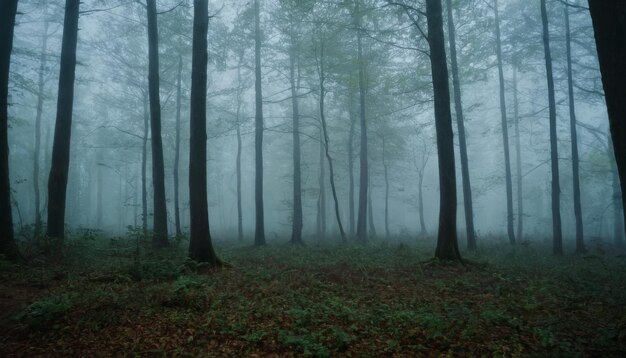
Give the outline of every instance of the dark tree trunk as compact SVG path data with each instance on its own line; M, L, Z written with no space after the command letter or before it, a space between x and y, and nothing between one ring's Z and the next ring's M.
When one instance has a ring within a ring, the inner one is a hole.
M388 166L386 160L386 153L385 138L383 134L382 138L382 162L384 170L385 190L384 218L385 230L386 238L390 238L389 221L389 193L390 189L388 173Z
M142 224L143 234L146 238L148 234L148 214L147 191L147 150L149 131L149 101L147 93L143 90L143 103L144 123L144 127L142 149L142 162L141 175L142 197Z
M372 194L372 190L371 186L368 189L367 205L367 209L368 221L367 219L369 230L369 236L372 237L376 237L377 235L373 214ZM370 185L371 185L371 181L370 180Z
M355 233L355 216L354 193L355 189L354 182L354 141L356 121L356 117L354 113L353 96L352 88L350 86L349 93L349 107L350 127L347 152L348 154L349 195L349 201L350 237L354 239Z
M242 209L241 177L241 166L242 148L241 125L241 116L242 94L241 67L243 64L243 54L240 58L237 74L238 78L237 101L237 109L236 113L237 127L236 131L237 137L237 145L236 168L237 206L238 232L238 241L243 242L243 232Z
M157 22L156 0L147 0L148 35L149 59L149 91L151 126L152 152L152 169L154 194L153 199L154 211L153 216L154 220L153 235L153 246L157 247L163 247L168 245L167 213L166 205L165 190L165 181L163 151L161 132L161 115L159 79L158 27Z
M613 193L612 197L613 213L613 228L614 244L619 247L623 246L624 227L623 212L623 208L621 198L621 193L620 184L617 167L616 166L613 145L609 135L607 149L610 162L611 162L612 182L612 187Z
M325 174L324 147L322 137L323 135L320 127L319 155L319 174L318 178L319 192L318 200L317 227L317 235L318 241L324 241L326 234L326 203Z
M333 197L335 210L335 214L341 237L343 243L347 242L345 233L340 216L339 203L337 195L334 177L334 172L332 159L329 150L329 143L330 141L325 118L325 98L326 94L325 83L324 52L324 44L322 39L321 44L319 63L320 97L320 115L323 137L324 141L325 155L328 162L331 190Z
M626 84L624 80L626 76L626 33L626 1L589 0L589 6L594 29L599 61L609 118L610 129L614 147L615 159L620 179L621 193L626 192L626 139L626 104L624 100L626 96ZM622 207L625 207L626 196L621 195ZM621 211L626 221L626 211Z
M179 59L177 75L177 86L176 109L176 118L175 141L175 154L173 175L174 183L174 202L175 218L176 236L182 236L180 220L179 197L179 170L180 148L181 113L182 81L182 56L179 56Z
M0 255L4 255L8 259L15 259L19 257L14 238L12 215L11 194L9 168L8 122L8 91L10 60L12 51L14 27L18 0L4 0L0 6L0 212L3 212L0 216Z
M207 193L206 140L207 142L206 125L207 67L208 57L207 51L208 13L208 0L194 0L193 48L192 53L192 71L190 117L190 149L189 182L190 217L191 222L190 229L189 258L201 262L207 262L212 266L219 266L220 262L215 253L212 245L209 224Z
M459 142L459 147L463 187L464 205L466 226L467 244L469 250L476 250L476 242L474 226L471 187L465 130L460 81L458 68L456 46L455 30L452 5L451 0L446 0L447 7L448 31L452 75L456 117L457 121Z
M507 205L507 231L509 240L511 244L515 244L514 222L511 172L509 148L508 126L506 105L505 96L505 86L503 70L503 64L501 44L501 37L498 4L498 0L494 0L495 26L496 37L497 57L499 78L500 94L500 99L501 121L503 141L505 166L506 191Z
M452 117L450 107L449 81L445 49L441 0L427 0L426 4L428 23L428 40L429 44L434 94L435 122L437 138L437 142L439 169L440 197L440 209L438 239L435 257L441 260L461 261L461 258L458 247L456 227L456 216L457 204L454 150L452 124Z
M560 255L563 253L562 242L562 235L560 211L560 188L558 160L558 149L556 119L556 106L552 64L549 40L549 34L547 13L545 0L541 0L541 12L543 28L543 41L545 56L547 81L548 85L549 112L550 122L550 136L551 158L552 184L552 208L553 230L553 251L555 255Z
M297 50L293 33L293 29L291 29L291 48L289 56L290 64L290 78L292 106L293 160L293 217L291 243L296 244L302 244L303 213L302 204L301 175L301 158L300 135L300 120L298 102L298 89L296 85L296 56L298 56Z
M40 64L38 78L38 86L37 103L35 125L35 142L33 166L33 183L35 206L35 217L34 236L36 239L40 237L42 228L40 194L40 162L41 140L41 122L45 97L44 89L45 81L44 75L46 70L47 60L47 47L49 23L47 19L47 4L43 14L46 18L44 21L44 34L42 40L40 59Z
M266 244L264 224L263 176L263 155L262 151L263 141L263 103L262 92L261 49L260 8L260 0L255 0L254 4L255 8L255 100L256 104L255 123L255 167L256 171L255 184L255 202L256 216L255 239L255 246L262 246Z
M513 84L514 106L514 123L515 137L516 159L516 171L517 193L517 209L518 213L517 230L516 236L518 240L522 240L523 236L523 220L524 216L523 201L523 183L522 170L521 147L521 143L519 123L520 119L519 114L519 107L517 87L517 68L513 67Z
M365 70L365 65L363 55L361 20L360 5L360 0L356 0L356 5L355 12L357 35L357 47L358 77L359 89L360 111L360 169L358 214L357 225L357 238L362 243L367 242L367 205L368 183L368 150L367 135L366 114L365 99L366 95Z
M564 9L566 32L567 69L570 119L571 143L572 164L573 176L573 191L574 209L576 221L576 252L581 253L585 252L582 210L579 168L579 158L577 132L576 123L575 104L573 80L571 50L571 41L569 17L569 6L565 6Z
M70 155L70 145L73 107L77 40L78 36L79 0L66 0L61 54L57 109L51 165L48 184L48 204L47 237L63 240L64 236L64 230L67 186Z

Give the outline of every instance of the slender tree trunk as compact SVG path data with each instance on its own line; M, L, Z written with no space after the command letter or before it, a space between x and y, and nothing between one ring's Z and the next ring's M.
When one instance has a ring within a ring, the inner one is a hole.
M144 127L142 149L142 162L141 175L142 197L142 222L143 236L147 238L148 232L148 223L147 182L147 150L149 131L149 101L147 93L143 90L143 103L144 123Z
M349 107L350 127L347 151L348 155L349 195L349 203L350 235L351 239L355 237L355 215L354 194L355 189L354 180L354 141L356 122L356 117L354 113L353 98L353 92L351 87L349 90Z
M154 211L153 246L158 248L163 247L168 245L167 211L166 206L164 165L162 139L161 134L161 109L160 102L158 36L156 0L147 0L148 35L149 53L149 90L151 125L152 153L152 170L154 195L153 199Z
M33 183L35 206L35 215L34 238L40 238L42 226L40 195L40 162L41 140L41 122L45 97L44 89L45 81L44 75L46 70L47 60L47 47L49 23L47 19L47 4L44 4L45 8L44 13L44 34L42 40L40 59L40 64L38 78L38 85L37 104L35 124L35 142L33 166Z
M298 100L298 90L296 84L296 73L295 73L297 50L292 27L291 32L291 47L289 56L290 64L290 78L292 105L293 159L293 219L291 243L296 244L302 244L303 211L302 207L301 178L301 163L300 130L300 124Z
M98 178L96 199L97 203L96 219L97 227L100 228L102 227L103 209L103 191L104 179L102 173L103 162L101 149L97 156L97 176Z
M179 56L179 59L177 75L177 86L176 109L176 119L175 142L175 154L173 175L174 179L174 202L175 218L176 236L182 236L180 219L179 198L179 170L180 148L181 113L182 81L182 56Z
M367 241L367 203L368 181L368 149L367 136L366 113L365 100L366 94L365 85L365 65L363 56L362 33L361 25L360 0L356 0L356 6L355 13L357 33L357 52L359 93L360 107L360 169L359 192L359 200L357 226L357 238L362 244Z
M424 214L423 191L423 182L424 176L423 171L419 173L418 192L419 215L420 227L420 236L424 237L427 236L427 232L425 224Z
M189 191L191 220L190 231L189 258L201 262L207 262L212 266L217 266L221 264L213 249L209 227L209 221L207 195L207 170L206 163L207 159L206 148L207 144L206 123L207 68L208 58L207 47L208 19L208 0L194 0L194 14L192 60L192 80L190 114L190 153L189 176Z
M264 224L263 179L263 155L262 151L263 139L263 110L261 61L261 44L260 13L260 0L255 0L254 4L255 8L255 100L256 104L255 125L255 167L256 171L255 186L255 201L256 217L255 240L255 246L262 246L266 244Z
M556 106L551 56L549 40L549 33L547 13L545 0L541 0L541 10L543 29L543 41L545 56L548 89L550 128L551 163L552 177L552 208L553 230L553 251L555 255L560 255L563 253L562 242L562 235L560 211L560 189L558 159L558 149L556 119Z
M326 232L326 203L325 172L324 149L323 141L322 136L323 136L321 128L320 129L319 156L319 174L318 181L319 189L318 204L317 227L317 236L319 242L325 240Z
M568 80L568 88L570 119L571 145L573 180L573 191L574 209L576 221L576 252L580 253L585 252L584 239L580 184L579 165L579 158L576 122L575 105L572 68L571 47L571 39L569 17L569 6L564 7L566 31L567 68Z
M453 12L451 0L446 0L448 24L448 32L450 52L451 67L455 106L455 110L458 128L459 146L463 187L464 205L466 226L467 244L469 250L476 250L476 242L473 215L473 208L469 170L469 166L466 141L462 100L461 87L457 60L455 27L453 16Z
M390 188L388 174L388 166L386 160L386 153L385 138L386 137L382 136L382 162L384 170L385 190L384 216L385 232L386 238L390 238L389 221L389 194Z
M621 191L622 194L626 192L626 139L626 104L624 100L626 96L626 85L623 80L626 76L626 48L624 44L626 40L626 1L589 0L589 8L593 24L598 56L609 117L610 129L614 147L615 158L619 174ZM622 207L626 207L626 196L621 194ZM626 220L626 211L622 210L622 214Z
M237 127L236 129L237 139L236 173L237 199L238 236L238 241L243 242L243 233L242 210L241 176L242 141L241 132L241 117L242 93L241 68L243 60L243 54L240 58L237 74L238 83L237 96L237 109L236 113Z
M321 44L319 63L320 91L320 115L322 130L324 141L325 155L328 162L331 190L333 197L335 209L335 214L341 237L343 243L347 242L345 233L340 216L339 205L335 183L333 164L329 149L329 143L330 141L325 118L325 98L326 94L325 83L325 76L324 44L322 39Z
M19 255L15 241L13 228L9 165L8 122L8 91L10 60L12 50L15 19L17 10L17 0L4 0L0 6L0 212L3 212L0 216L0 255L4 255L6 259L18 259Z
M61 240L64 238L64 230L67 186L70 155L70 146L74 92L77 40L78 36L79 0L66 0L62 44L58 93L57 110L51 166L48 184L48 205L47 236Z
M523 184L522 169L521 148L521 144L519 122L520 121L519 114L519 108L517 84L517 68L513 67L513 72L514 112L515 147L516 149L516 164L517 198L517 209L518 213L517 230L516 236L518 240L522 240L523 236L523 220L524 216L523 201Z
M449 81L445 49L441 0L427 0L426 4L428 23L428 33L434 94L435 120L437 139L440 191L440 209L438 239L435 257L441 260L461 261L461 258L458 247L456 227L456 217L457 205L455 167L452 121L450 106Z
M497 56L500 92L500 99L501 121L503 141L505 166L506 189L507 207L507 231L509 240L511 244L515 244L514 222L511 172L509 148L508 126L506 105L505 96L505 86L503 70L503 66L500 25L498 5L498 0L494 0L495 24Z
M377 237L377 233L374 220L373 213L372 195L371 180L370 183L370 187L368 188L367 209L368 221L367 219L369 229L369 233L370 237Z

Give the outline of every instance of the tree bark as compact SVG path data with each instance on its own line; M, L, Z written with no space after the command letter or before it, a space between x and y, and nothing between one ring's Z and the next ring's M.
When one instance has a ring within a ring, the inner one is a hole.
M355 194L354 177L354 141L356 122L356 117L354 113L352 86L349 89L349 107L350 127L347 152L348 154L349 195L349 201L350 237L355 238L355 211L354 198Z
M301 175L301 156L300 133L300 119L298 101L298 89L296 85L296 70L295 72L297 51L295 40L293 33L293 24L291 24L291 38L289 58L290 62L290 80L292 103L292 122L293 144L293 214L291 244L302 244L303 213L302 204Z
M325 240L326 232L326 209L325 168L324 154L323 133L320 127L319 155L319 174L318 179L319 193L318 197L317 230L317 236L319 242Z
M446 0L448 24L448 31L453 88L454 94L455 110L457 122L459 142L459 148L463 186L464 205L466 226L467 244L469 250L476 250L476 241L473 216L473 207L471 189L471 183L469 173L469 166L466 141L462 100L461 87L457 60L455 27L451 0Z
M243 232L242 209L241 177L241 166L242 148L241 125L241 117L242 93L241 68L243 64L243 53L240 57L239 64L237 71L238 86L237 93L237 109L236 113L237 127L236 131L237 139L236 173L237 201L238 236L238 241L243 242Z
M260 16L260 0L255 0L254 4L255 10L255 100L256 104L255 125L255 167L256 171L255 184L255 206L256 216L255 239L255 246L263 246L266 244L264 224L264 210L263 187L263 155L262 151L263 141L263 109L261 59L261 41Z
M372 190L371 186L368 189L367 205L367 209L368 221L367 219L369 230L369 236L372 237L376 237L377 235L373 214L372 194ZM371 185L371 181L370 180L370 185Z
M180 237L182 235L180 219L179 198L179 170L180 148L181 113L182 81L182 56L179 57L177 76L177 86L176 109L176 118L175 141L175 154L173 175L174 183L174 199L175 221L176 235Z
M424 176L423 172L419 172L418 187L418 197L419 213L420 229L420 236L424 237L428 234L426 229L424 215L423 192L423 182Z
M558 149L556 119L556 106L552 65L549 37L548 20L545 0L541 0L541 11L543 30L543 41L545 56L548 91L550 126L551 167L552 175L552 208L553 230L553 251L555 255L560 255L563 253L562 242L562 233L560 211L560 189L558 159Z
M207 72L208 55L207 51L208 15L208 0L194 0L194 16L192 54L192 71L190 117L190 153L189 176L190 220L191 220L190 229L189 257L194 260L208 263L212 266L217 266L221 264L213 249L209 227L208 203L207 198L207 169L206 165L207 157L206 151L207 147L206 120Z
M367 241L367 212L368 176L368 153L367 130L366 117L365 96L366 98L365 67L363 53L361 21L360 4L360 0L356 0L355 14L357 34L357 47L358 77L359 89L360 111L360 164L359 197L357 228L357 238L362 244Z
M4 255L6 259L15 259L19 258L18 252L14 237L12 217L11 192L10 185L9 162L8 127L8 92L10 61L12 51L14 27L18 1L16 0L5 0L0 7L0 212L4 213L0 217L0 255Z
M509 147L508 126L506 105L505 96L505 85L504 81L501 37L498 4L498 0L494 0L495 26L498 68L500 92L500 99L501 121L503 141L505 166L506 191L507 205L507 231L509 240L511 244L515 244L514 222L511 173Z
M516 156L516 171L517 193L517 206L518 216L516 236L518 240L523 240L523 223L524 219L523 198L523 184L522 169L521 148L521 144L519 123L520 119L519 114L518 89L517 84L518 84L517 75L517 67L513 67L513 72L514 117L515 142Z
M59 239L61 244L64 237L64 230L67 186L70 155L70 148L75 76L77 40L78 36L79 0L66 0L61 54L57 109L51 165L48 184L48 206L47 237Z
M607 150L609 159L611 163L612 181L612 187L613 193L612 197L613 213L613 228L614 244L619 247L623 246L624 229L623 208L621 198L621 193L620 184L617 167L616 167L614 151L611 138L609 135Z
M385 190L384 216L385 232L386 238L390 238L389 221L389 193L390 189L388 173L388 166L386 160L386 153L385 138L383 134L382 138L382 162L384 170Z
M141 174L142 196L142 222L143 236L147 238L148 232L148 214L147 191L147 150L149 131L149 101L147 92L143 91L143 105L144 123L144 127L142 147L142 163Z
M448 74L444 40L442 9L441 0L427 0L426 4L428 23L428 38L430 54L434 95L435 121L439 168L440 202L439 229L435 257L441 260L461 261L457 240L456 219L457 203L454 150Z
M589 0L589 7L593 24L597 50L608 113L611 134L613 142L614 152L620 180L622 207L626 207L625 202L626 198L623 194L626 190L626 139L626 105L623 100L626 96L626 84L624 80L626 76L626 48L624 44L626 40L626 2L621 1ZM626 211L622 210L622 214L626 222Z
M158 31L157 22L156 0L147 0L148 37L149 57L149 94L151 125L152 153L152 170L154 195L153 199L154 211L153 215L154 219L153 236L153 246L158 248L163 247L168 245L167 211L166 206L164 165L162 139L161 134L161 111L160 100L159 75Z
M576 221L576 253L585 253L582 210L579 167L579 157L576 121L575 104L572 67L571 42L569 15L569 6L565 6L564 9L566 32L567 71L568 79L568 90L570 119L571 147L573 178L573 191L574 209Z

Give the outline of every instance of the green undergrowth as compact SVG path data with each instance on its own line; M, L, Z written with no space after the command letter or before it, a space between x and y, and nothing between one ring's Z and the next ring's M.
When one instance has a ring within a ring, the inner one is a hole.
M61 255L33 255L27 266L0 262L0 356L49 356L51 351L60 356L106 356L133 353L138 355L211 356L291 355L316 357L353 356L425 356L440 355L465 356L623 356L626 351L626 262L620 255L591 250L588 254L554 257L542 246L490 244L473 253L464 252L464 264L452 264L433 260L431 245L374 242L367 245L290 246L282 242L259 248L218 243L217 252L230 267L216 270L185 259L187 241L180 239L164 250L152 250L149 242L138 237L110 239L89 235L69 239Z

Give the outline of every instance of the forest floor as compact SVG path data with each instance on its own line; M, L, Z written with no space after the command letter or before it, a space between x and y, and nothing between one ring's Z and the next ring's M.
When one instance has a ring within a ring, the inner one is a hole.
M214 271L185 260L185 240L161 252L143 249L137 261L134 242L88 237L70 241L63 256L42 256L23 266L0 261L0 356L110 356L114 355L169 356L318 356L481 356L622 356L626 355L626 259L614 251L604 253L599 247L584 255L567 255L557 259L542 247L494 245L473 254L465 253L465 265L431 261L432 246L376 243L365 246L292 246L278 243L264 248L218 244L217 251L232 267Z

